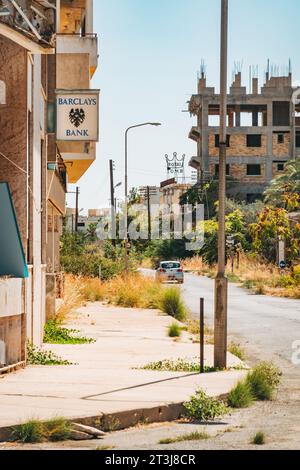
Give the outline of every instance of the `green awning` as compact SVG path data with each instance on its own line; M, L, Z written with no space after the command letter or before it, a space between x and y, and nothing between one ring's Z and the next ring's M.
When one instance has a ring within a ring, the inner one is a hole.
M24 278L28 277L28 271L21 239L16 216L11 196L9 187L7 183L0 183L0 276L8 276L18 278Z

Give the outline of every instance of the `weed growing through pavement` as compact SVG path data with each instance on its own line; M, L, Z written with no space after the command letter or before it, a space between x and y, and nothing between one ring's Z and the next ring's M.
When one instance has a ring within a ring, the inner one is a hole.
M237 357L242 361L245 361L246 357L245 351L244 350L239 343L231 342L228 348L228 351L232 354Z
M193 420L202 421L212 421L221 416L225 415L229 409L225 403L215 398L210 397L202 390L198 390L192 398L188 402L184 403L185 412L188 417Z
M264 445L266 442L266 438L264 433L262 432L257 432L253 438L252 437L251 443L254 445Z
M182 330L180 326L176 323L173 323L169 326L168 331L168 336L172 338L180 338L182 333Z
M90 344L96 341L92 338L83 337L79 336L80 331L72 329L63 328L60 323L54 321L50 321L46 323L44 330L44 343L51 344Z
M192 362L187 359L180 359L175 360L164 360L150 363L139 369L142 370L146 370L166 372L179 372L196 373L200 373L200 363ZM217 369L210 367L205 367L205 373L212 372L216 372Z
M72 431L72 427L70 422L63 418L58 417L52 419L48 421L32 420L20 425L13 428L12 434L12 438L23 443L38 443L46 441L54 442L63 441L70 439Z
M253 401L257 400L264 401L273 399L274 395L280 384L281 380L281 372L272 362L263 362L255 366L253 370L250 371L245 379L237 384L230 392L228 398L228 404L233 408L247 408Z
M228 405L233 408L245 408L249 407L254 400L254 399L250 385L246 382L245 381L241 381L233 388L229 394L228 399Z
M167 445L171 444L176 443L191 441L197 441L206 440L210 438L210 437L207 433L203 432L192 432L192 433L179 436L175 438L169 438L163 439L159 441L159 444L163 445Z
M61 358L55 354L51 351L47 351L40 349L31 343L29 341L27 344L27 364L30 365L53 366L64 366L75 365L70 362Z

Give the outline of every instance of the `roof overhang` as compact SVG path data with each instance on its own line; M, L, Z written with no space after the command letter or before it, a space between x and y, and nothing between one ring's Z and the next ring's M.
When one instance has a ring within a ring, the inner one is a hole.
M30 52L34 54L55 54L55 48L47 45L43 45L32 40L28 37L22 33L11 27L5 24L0 22L0 35L4 36Z

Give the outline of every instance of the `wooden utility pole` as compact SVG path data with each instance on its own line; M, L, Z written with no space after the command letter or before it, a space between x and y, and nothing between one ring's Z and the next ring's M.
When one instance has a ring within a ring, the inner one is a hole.
M226 185L226 151L227 129L227 77L228 43L228 0L221 0L221 49L220 72L220 125L219 172L219 212L218 217L219 221L218 238L218 273L215 282L215 310L214 347L214 364L216 368L227 368L227 331L228 287L228 281L225 274L226 264L225 215Z
M110 183L111 203L111 222L112 238L112 242L115 247L116 243L116 214L114 190L114 164L113 160L109 160L110 176Z
M150 192L150 188L151 187L147 186L147 198L148 216L148 240L151 241L152 235L151 218L151 209Z
M78 230L79 213L79 187L76 187L76 202L75 219L75 231L77 234Z

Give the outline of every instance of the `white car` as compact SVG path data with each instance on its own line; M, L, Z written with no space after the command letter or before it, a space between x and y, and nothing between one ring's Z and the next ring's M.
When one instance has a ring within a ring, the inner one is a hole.
M162 282L176 282L179 284L183 284L184 282L184 273L180 262L176 261L164 261L160 263L159 267L156 272L156 277L157 281Z

